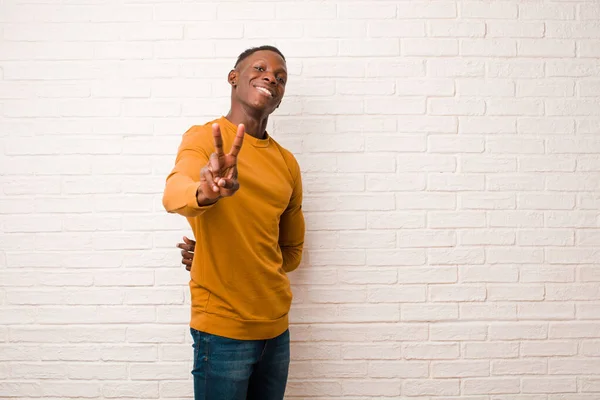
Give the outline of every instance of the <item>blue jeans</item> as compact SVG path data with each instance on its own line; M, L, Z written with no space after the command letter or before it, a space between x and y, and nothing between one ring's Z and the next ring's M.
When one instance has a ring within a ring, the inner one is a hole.
M192 372L194 380L194 390L195 400L283 400L287 381L290 358L290 338L288 330L276 338L265 340L236 340L201 332L191 328L191 332L194 342L194 364Z

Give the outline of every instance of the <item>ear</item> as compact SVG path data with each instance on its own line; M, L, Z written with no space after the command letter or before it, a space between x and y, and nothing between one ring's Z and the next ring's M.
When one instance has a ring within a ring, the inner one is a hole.
M238 72L235 70L231 70L228 75L228 82L229 82L231 86L235 88L237 86Z

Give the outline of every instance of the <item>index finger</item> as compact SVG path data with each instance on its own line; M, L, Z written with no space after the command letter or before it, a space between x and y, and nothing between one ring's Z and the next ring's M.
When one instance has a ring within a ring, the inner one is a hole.
M237 157L241 149L245 132L245 128L243 124L239 124L237 130L236 136L232 145L231 152L230 150L230 155Z
M217 156L220 158L224 155L223 148L223 143L221 134L220 127L216 122L212 126L212 130L214 142L215 147Z

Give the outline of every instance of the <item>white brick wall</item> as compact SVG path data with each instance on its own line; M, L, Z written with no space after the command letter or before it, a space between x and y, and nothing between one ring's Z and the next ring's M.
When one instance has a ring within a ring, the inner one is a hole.
M182 217L166 215L161 206L162 188L184 130L228 111L226 75L239 51L256 44L276 44L288 56L291 75L285 101L269 123L275 137L296 154L304 173L308 247L303 265L292 276L296 298L291 312L293 339L288 399L553 400L600 400L600 7L597 0L551 0L245 1L106 0L0 0L0 399L182 399L191 397L188 276L174 246L189 229Z

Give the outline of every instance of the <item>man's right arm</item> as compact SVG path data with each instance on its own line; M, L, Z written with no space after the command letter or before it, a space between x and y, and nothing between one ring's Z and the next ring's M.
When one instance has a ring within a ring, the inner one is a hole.
M179 147L174 167L167 178L162 200L164 208L170 213L177 213L187 217L192 217L200 215L214 204L217 200L202 200L202 192L198 197L200 184L200 170L207 165L209 158L208 151L201 145L206 144L210 145L210 131L202 132L202 127L193 127L184 134L182 141ZM198 202L200 197L200 205Z

